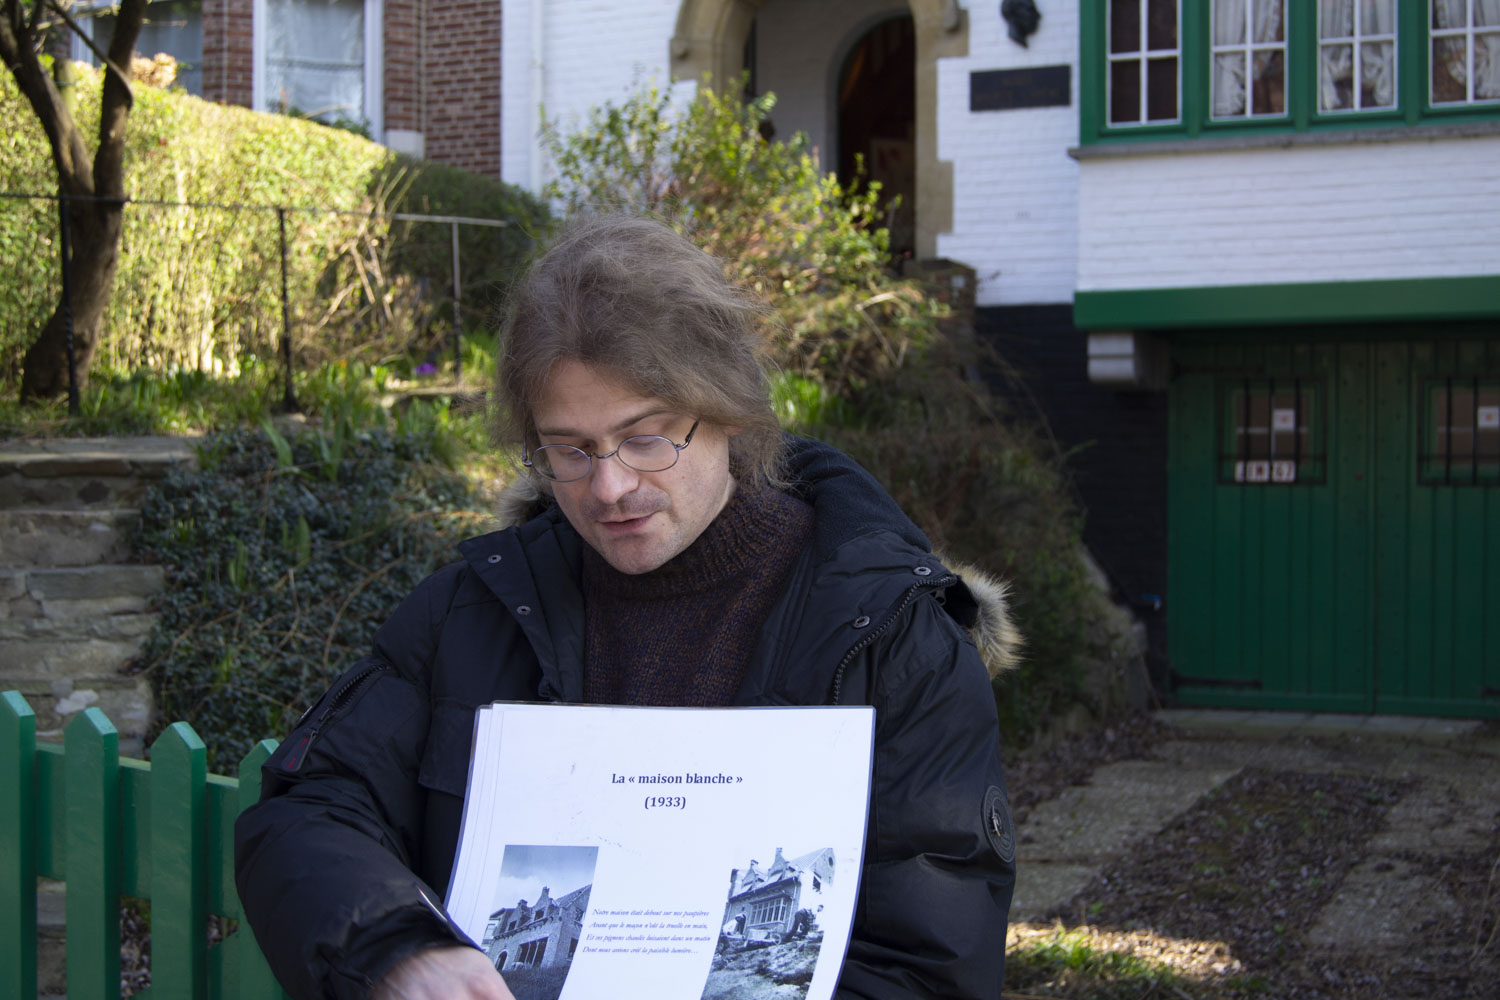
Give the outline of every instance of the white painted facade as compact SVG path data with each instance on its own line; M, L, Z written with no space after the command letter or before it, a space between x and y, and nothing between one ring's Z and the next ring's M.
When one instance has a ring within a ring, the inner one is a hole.
M607 102L619 103L645 84L669 85L668 47L677 14L678 0L507 0L502 9L501 178L505 181L537 191L547 177L537 136L543 108L547 118L565 127L583 122L589 110ZM690 84L680 89L689 96L695 88Z
M1272 149L1109 157L1084 161L1079 210L1084 223L1079 249L1078 290L1087 291L1492 275L1500 258L1500 135L1461 138L1349 143Z
M1124 153L1076 160L1070 153L1079 144L1078 4L1043 4L1043 21L1025 49L1010 39L997 2L963 4L968 22L969 54L938 60L938 160L953 166L953 222L937 239L937 253L976 269L978 306L1071 303L1074 292L1493 274L1500 246L1500 136L1372 140L1347 132L1347 142L1213 150L1182 139L1182 152ZM626 98L642 84L668 85L669 46L682 0L507 0L503 24L502 178L535 190L547 177L536 138L541 106L553 121L577 124L593 106ZM864 29L907 8L901 0L768 0L757 12L758 87L779 97L773 120L779 138L805 130L828 165L836 155L835 86L841 63ZM1066 107L974 112L968 107L972 72L1070 65L1072 102ZM687 98L695 85L684 82L676 90Z

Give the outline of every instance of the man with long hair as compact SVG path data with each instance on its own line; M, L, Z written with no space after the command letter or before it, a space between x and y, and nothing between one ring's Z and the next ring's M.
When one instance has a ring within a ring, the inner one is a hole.
M236 878L250 924L279 979L294 997L510 998L502 978L441 911L459 831L475 707L500 700L696 707L856 704L877 709L871 799L859 902L837 997L999 997L1015 856L989 675L1013 661L1018 639L1005 614L1004 587L944 567L922 534L865 471L830 447L783 435L769 403L755 301L729 284L719 264L665 224L616 217L573 224L511 290L498 380L498 435L520 447L524 472L506 491L502 530L461 544L462 560L427 579L377 634L373 649L312 709L264 767L262 801L237 823Z

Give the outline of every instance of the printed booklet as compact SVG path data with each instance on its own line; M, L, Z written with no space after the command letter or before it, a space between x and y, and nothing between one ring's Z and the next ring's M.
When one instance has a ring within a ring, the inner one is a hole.
M862 863L870 784L874 713L869 707L682 709L496 703L478 709L462 830L446 907L452 919L487 954L519 1000L574 1000L621 995L676 1000L727 998L832 998L847 946Z

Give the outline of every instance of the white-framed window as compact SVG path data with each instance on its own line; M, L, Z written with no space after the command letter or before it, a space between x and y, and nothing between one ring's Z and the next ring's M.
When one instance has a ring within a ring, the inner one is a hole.
M1279 115L1286 114L1286 77L1287 69L1286 12L1283 0L1214 0L1211 10L1212 116L1217 119Z
M202 0L153 0L147 6L135 48L136 54L149 59L161 52L171 56L177 65L172 87L201 97L203 47ZM90 38L99 49L108 51L116 21L115 3L84 3L73 6L72 15L90 34ZM98 65L100 61L80 38L72 34L69 55L73 60Z
M1430 0L1431 65L1430 100L1434 107L1500 101L1500 0Z
M1167 123L1179 120L1181 79L1179 0L1108 0L1107 51L1108 122L1111 126Z
M751 915L751 924L757 925L783 922L790 911L789 900L782 895L774 898L753 903Z
M1396 0L1320 0L1318 11L1318 109L1320 113L1343 112L1392 108L1396 107L1398 81Z
M383 0L254 0L254 51L253 104L258 110L291 112L328 122L357 126L379 141L383 134L382 42Z

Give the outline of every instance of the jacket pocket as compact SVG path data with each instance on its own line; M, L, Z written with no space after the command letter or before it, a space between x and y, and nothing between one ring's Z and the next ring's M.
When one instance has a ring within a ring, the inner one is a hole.
M418 781L423 787L462 798L468 782L474 720L475 706L447 699L440 699L433 705L427 743L419 766Z

